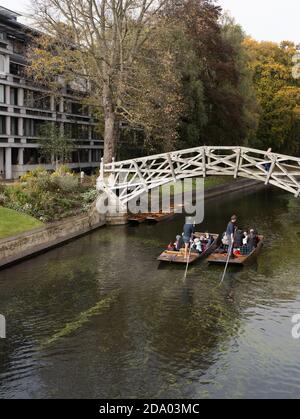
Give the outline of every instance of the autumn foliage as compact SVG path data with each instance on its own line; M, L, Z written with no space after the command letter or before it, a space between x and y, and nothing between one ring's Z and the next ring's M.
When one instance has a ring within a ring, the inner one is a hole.
M297 47L291 42L284 42L280 45L268 42L258 42L247 37L242 28L238 25L212 0L130 0L126 1L60 0L36 0L34 4L34 16L42 35L34 39L28 51L28 75L37 83L46 85L59 96L62 92L62 86L83 83L82 101L91 106L99 122L99 128L104 138L104 157L107 162L113 157L127 157L201 145L246 145L296 154L300 152L298 141L300 126L299 118L300 100L299 81L292 77L293 57L297 52Z

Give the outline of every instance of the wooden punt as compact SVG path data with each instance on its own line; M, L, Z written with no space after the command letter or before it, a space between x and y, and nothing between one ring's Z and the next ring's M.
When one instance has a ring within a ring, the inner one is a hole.
M180 251L170 251L166 250L156 259L160 262L169 263L186 264L187 260L184 256L185 252L183 247ZM211 234L214 239L212 243L204 252L200 254L196 252L191 252L189 259L189 264L192 264L199 260L203 259L216 249L218 242L219 234ZM204 235L205 233L196 232L194 237L199 237Z
M173 212L170 213L166 212L159 212L157 213L151 213L147 215L146 220L149 223L157 223L159 222L168 220L174 217L175 213Z
M137 214L135 215L129 216L128 218L128 222L132 224L140 224L146 221L147 215L145 214Z
M261 250L263 246L264 242L264 236L258 235L259 241L257 247L253 249L253 251L247 255L235 256L234 258L230 258L229 261L229 265L236 266L243 266L251 263L257 257ZM227 261L228 255L228 253L223 253L213 252L215 253L211 253L207 260L210 264L221 264L225 265Z

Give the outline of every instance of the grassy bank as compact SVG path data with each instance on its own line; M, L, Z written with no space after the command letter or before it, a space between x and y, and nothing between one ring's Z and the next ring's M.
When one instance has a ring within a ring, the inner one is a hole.
M48 172L43 168L39 168L27 173L21 177L20 181L13 184L0 184L0 204L4 207L32 217L43 222L51 222L60 220L68 217L77 215L88 211L97 194L95 187L81 185L77 174L72 173L64 166L60 166L54 173Z
M0 239L15 235L30 230L34 228L41 227L43 223L30 216L26 215L10 209L6 208L0 206Z
M230 176L210 176L205 179L205 183L204 185L206 190L207 190L214 187L230 183L231 183L235 180Z
M224 185L230 183L234 181L232 177L228 176L210 176L212 177L207 177L204 181L204 186L205 190L208 190L214 187ZM189 182L177 182L176 184L172 185L171 186L170 192L171 196L178 194L179 194L183 191L188 192L193 190L194 189L195 190L197 178L192 178L194 179L189 179L188 178ZM168 194L168 189L170 185L166 185L166 189L162 188L161 191L162 195L164 195ZM202 179L199 178L201 181Z

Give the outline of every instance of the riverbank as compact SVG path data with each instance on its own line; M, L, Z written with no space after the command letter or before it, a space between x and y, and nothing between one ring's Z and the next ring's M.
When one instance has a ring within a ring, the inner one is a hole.
M229 268L223 286L219 286L223 269L209 265L205 261L196 264L188 271L187 280L183 281L184 269L180 267L160 267L156 259L160 252L182 229L184 216L180 214L171 221L151 226L103 228L39 256L0 272L1 314L6 315L8 328L7 339L1 342L0 398L18 398L132 398L201 399L250 397L254 398L296 396L300 394L299 341L291 338L291 317L299 312L300 300L299 266L300 222L296 206L292 213L288 204L300 202L291 195L276 188L264 188L262 181L259 187L226 195L206 201L203 230L222 233L231 214L237 213L241 228L254 227L267 238L264 248L254 266L244 269Z
M32 217L4 207L0 207L0 239L6 238L14 235L23 233L23 232L31 230L35 228L42 227L43 223L36 219Z
M74 217L70 217L65 220L51 223L39 228L36 228L14 236L0 240L0 269L11 265L33 256L37 255L89 233L92 231L105 225L106 222L105 217L93 211L89 214L79 215Z
M43 227L31 230L18 235L0 240L0 269L41 253L79 237L107 224L106 217L97 213L95 209L88 214L78 215L74 217L70 217L62 221L47 224ZM242 179L209 188L205 191L205 199L209 200L223 195L237 192L241 190L253 188L257 187L260 183L256 181Z

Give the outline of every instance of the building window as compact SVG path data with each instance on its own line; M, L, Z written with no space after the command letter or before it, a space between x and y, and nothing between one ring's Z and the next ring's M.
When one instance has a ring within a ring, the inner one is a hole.
M24 92L24 106L29 107L31 107L32 109L34 101L33 96L33 91L25 89Z
M89 161L89 154L88 150L82 149L80 149L79 152L79 156L80 162L85 163Z
M64 103L64 112L70 114L85 116L85 115L88 116L88 107L83 105L79 102L74 102L67 100L65 100Z
M78 125L78 131L77 129L78 137L76 138L83 139L88 139L89 137L89 126L87 125Z
M42 110L50 110L51 106L50 100L50 96L43 93L32 91L28 89L24 90L24 104L26 107L35 108Z
M100 162L101 160L102 154L100 149L92 149L92 162Z
M4 55L2 54L0 54L0 72L5 72L5 62L6 60Z
M6 133L6 122L5 118L7 117L3 116L0 116L0 135L5 135Z
M25 46L24 42L21 41L17 39L16 38L13 42L13 51L15 54L24 55L25 53Z
M24 151L24 163L25 165L30 164L28 165L34 164L38 164L39 162L39 157L38 150L34 148L25 148Z
M16 88L11 87L10 90L10 104L13 105L17 106L18 104L18 89Z
M34 136L33 135L33 120L29 119L24 119L24 135L28 137Z
M12 163L13 165L17 165L18 163L18 149L16 148L12 148Z
M14 135L18 135L18 118L15 117L11 117L11 134Z
M10 74L22 77L24 74L24 66L13 62L10 62Z
M91 136L92 134L92 139L97 140L102 140L101 134L99 132L99 128L98 128L94 126L92 126L92 131Z
M4 85L0 85L0 103L5 103L5 87Z
M29 119L25 119L24 122L24 135L27 137L39 137L41 132L41 127L44 123L44 121L38 120Z
M33 120L34 124L34 130L33 134L35 137L39 137L41 133L41 128L44 124L44 121L37 120Z

